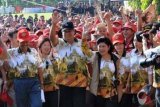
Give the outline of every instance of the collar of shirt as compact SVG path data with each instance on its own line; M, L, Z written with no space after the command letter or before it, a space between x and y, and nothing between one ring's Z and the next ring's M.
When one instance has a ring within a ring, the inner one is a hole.
M78 39L76 38L74 38L74 42L78 42ZM64 39L63 39L65 43L69 43Z
M23 53L21 49L19 47L18 49L18 53ZM29 48L28 47L27 52L31 52L31 49Z

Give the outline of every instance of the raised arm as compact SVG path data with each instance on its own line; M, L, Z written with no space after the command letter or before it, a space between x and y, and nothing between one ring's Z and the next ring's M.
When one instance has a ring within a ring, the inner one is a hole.
M136 10L137 20L137 31L142 31L142 11L140 10Z
M114 33L110 19L112 14L111 12L108 12L104 14L104 18L106 22L107 26L107 30L109 35L109 39L111 40L113 35L114 35Z
M50 39L52 42L54 47L55 46L58 44L58 37L56 35L56 30L57 24L60 20L60 17L57 11L55 11L52 16L52 25L50 31Z
M7 48L2 41L0 37L0 59L3 60L7 59L8 57Z
M92 55L92 53L91 48L90 50L87 42L87 35L88 35L91 28L91 23L86 23L83 28L82 39L82 43L81 47L82 51L87 57L91 57Z

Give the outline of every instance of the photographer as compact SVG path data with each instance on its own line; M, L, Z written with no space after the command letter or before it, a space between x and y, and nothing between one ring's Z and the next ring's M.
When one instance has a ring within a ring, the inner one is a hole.
M152 24L148 24L142 29L144 29L142 34L141 35L143 39L142 40L143 46L143 50L144 52L153 47L156 47L160 45L160 32L156 32L159 30L160 24L160 23L150 23Z
M140 105L139 104L137 97L137 94L142 88L143 87L147 84L151 84L150 77L152 76L152 72L147 68L143 68L138 64L141 59L145 58L144 51L143 53L142 37L140 36L142 32L137 32L135 35L134 40L134 44L135 48L130 52L130 66L131 74L131 78L130 82L131 90L130 96L132 101L132 107L136 107Z
M156 100L156 107L160 107L160 46L155 47L157 48L150 49L145 52L145 55L148 57L146 58L142 60L141 59L140 65L145 68L151 66L153 67L153 87L156 88L155 98Z

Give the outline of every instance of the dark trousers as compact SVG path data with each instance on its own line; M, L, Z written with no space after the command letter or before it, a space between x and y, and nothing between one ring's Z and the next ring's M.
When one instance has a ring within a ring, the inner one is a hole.
M123 94L121 101L119 104L120 104L120 107L132 107L132 94Z
M119 107L118 102L118 98L119 97L115 96L108 98L104 98L100 96L96 96L91 93L88 91L86 94L87 98L86 96L86 101L87 107Z
M123 94L122 98L120 103L121 107L139 107L139 102L138 101L137 94Z
M7 107L7 104L3 102L0 100L0 107Z
M160 107L160 89L158 88L157 87L155 95L156 103L156 107Z
M20 79L14 79L14 86L16 98L17 107L42 107L41 94L40 84L38 78L22 78Z
M58 90L54 91L51 91L43 93L45 94L45 103L43 103L43 107L58 107L58 97L59 99L58 94Z
M86 99L86 88L75 87L71 87L60 85L60 107L86 107L86 101L85 103Z

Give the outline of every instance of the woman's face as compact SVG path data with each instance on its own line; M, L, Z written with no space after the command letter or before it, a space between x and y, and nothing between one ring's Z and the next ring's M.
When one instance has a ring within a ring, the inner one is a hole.
M49 55L49 54L51 50L51 46L49 41L47 41L43 43L40 49L42 53L42 54Z
M98 46L98 51L102 56L106 54L108 54L108 52L110 48L111 47L106 44L102 42L103 43L99 43Z
M114 47L118 53L123 53L124 49L124 44L122 43L116 43L114 46Z

